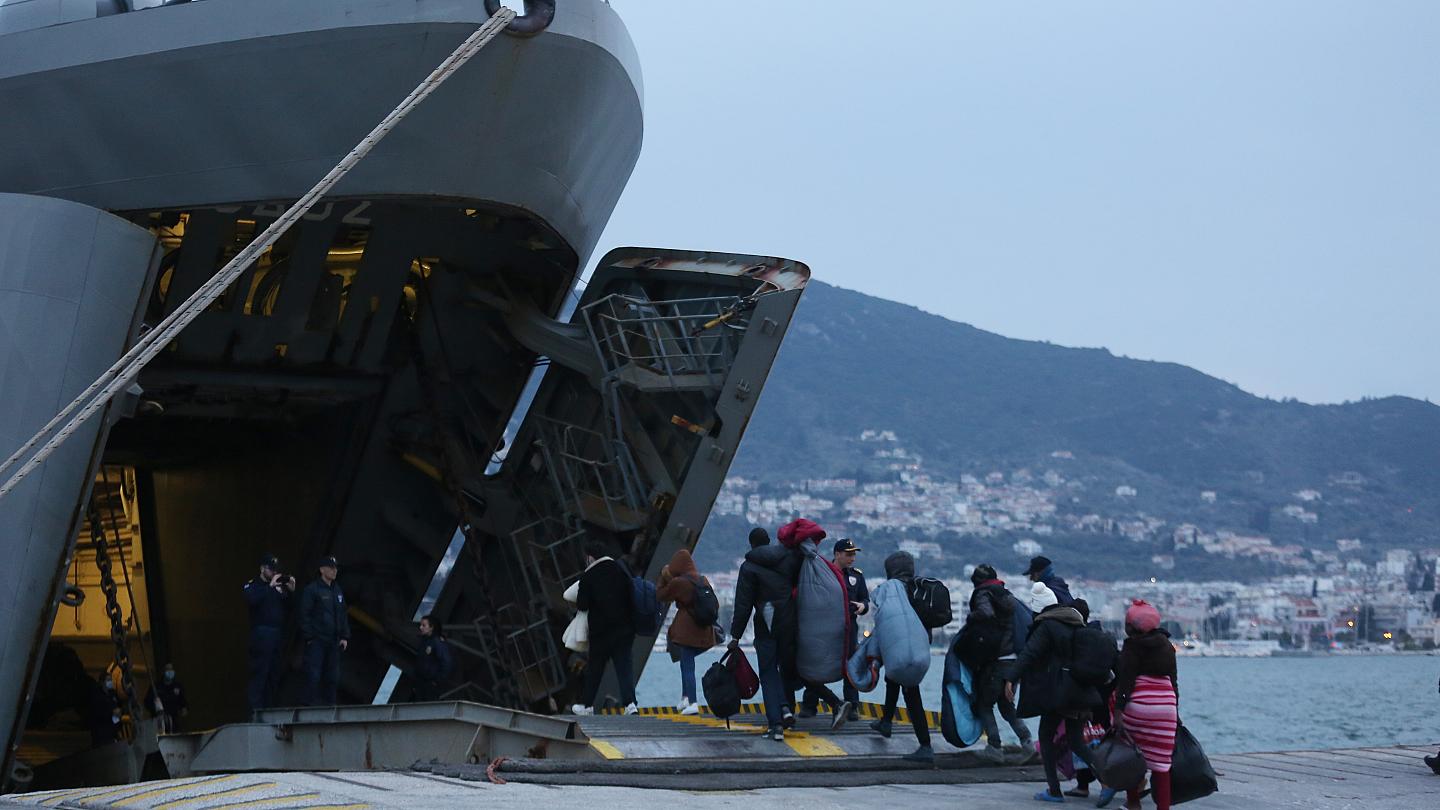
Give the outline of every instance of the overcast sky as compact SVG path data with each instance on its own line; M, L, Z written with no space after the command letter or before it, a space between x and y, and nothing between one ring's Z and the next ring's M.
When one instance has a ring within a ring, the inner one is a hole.
M1263 395L1323 403L1394 394L1440 399L1440 2L1290 0L1258 2L860 2L856 0L612 0L635 39L645 73L647 122L643 154L599 249L635 244L775 254L807 262L817 279L901 302L1006 335L1184 363Z

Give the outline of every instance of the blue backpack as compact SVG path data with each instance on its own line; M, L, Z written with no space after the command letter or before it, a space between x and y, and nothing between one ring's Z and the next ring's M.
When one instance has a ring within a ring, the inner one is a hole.
M627 574L631 576L633 620L635 634L643 636L657 636L663 624L665 615L664 607L658 598L656 585L642 576L635 575L624 562L620 561Z

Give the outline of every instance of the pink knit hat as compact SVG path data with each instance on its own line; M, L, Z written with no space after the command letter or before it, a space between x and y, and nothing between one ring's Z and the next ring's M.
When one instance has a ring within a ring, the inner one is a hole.
M1126 612L1126 623L1137 631L1143 633L1153 631L1160 626L1161 618L1157 608L1143 600L1135 599Z

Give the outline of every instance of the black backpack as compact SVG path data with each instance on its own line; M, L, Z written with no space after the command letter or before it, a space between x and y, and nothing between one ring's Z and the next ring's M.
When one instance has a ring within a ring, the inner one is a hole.
M720 660L710 666L702 678L702 689L710 713L718 718L726 719L728 728L728 718L740 711L742 702L736 677L733 670L726 662L731 653L727 652Z
M1095 625L1087 625L1076 630L1072 640L1072 661L1070 667L1071 677L1080 684L1087 686L1100 687L1110 682L1118 654L1116 640L1112 635Z
M719 601L712 587L704 579L693 576L686 576L693 586L693 593L691 603L687 609L694 620L701 628L714 626L718 624L719 616Z
M909 592L910 602L925 629L933 629L942 627L953 621L953 611L948 588L938 579L917 577L912 580Z
M954 644L955 651L960 661L974 673L978 672L982 667L998 659L1000 654L1003 638L1003 628L999 621L972 616L961 629L957 635Z

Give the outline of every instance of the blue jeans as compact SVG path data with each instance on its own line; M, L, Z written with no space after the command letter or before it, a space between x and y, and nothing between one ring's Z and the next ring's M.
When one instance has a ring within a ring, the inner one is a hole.
M697 648L676 644L680 657L680 665L683 696L692 703L698 703L695 670L695 658L703 651Z
M758 674L768 722L771 728L782 725L783 711L791 702L793 698L785 687L779 667L778 654L778 643L771 635L762 638L757 635L753 642L757 657Z

